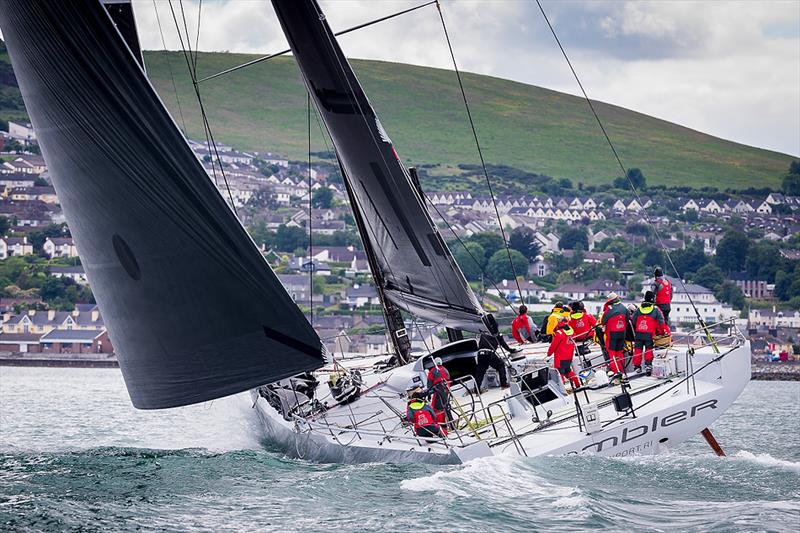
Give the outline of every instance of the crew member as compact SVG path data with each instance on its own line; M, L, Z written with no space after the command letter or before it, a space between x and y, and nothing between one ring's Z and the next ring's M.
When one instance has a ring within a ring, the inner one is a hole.
M418 389L412 392L407 405L406 420L413 425L413 430L416 435L422 437L442 437L446 436L446 430L436 423L436 415L433 409L424 399L424 393Z
M573 389L574 390L580 387L581 383L578 377L572 369L572 360L574 356L575 346L573 338L573 331L569 324L568 319L562 317L557 325L553 335L553 338L547 352L548 356L552 355L554 358L554 366L562 376L562 380L569 379Z
M501 358L497 355L496 350L501 346L510 353L516 353L521 350L516 350L509 347L499 330L496 320L492 314L487 314L484 320L489 332L483 332L479 335L478 341L477 365L475 379L479 391L485 375L489 367L493 368L498 372L501 388L505 388L509 387L505 364Z
M536 327L532 319L527 314L527 308L524 304L519 307L519 314L512 322L512 335L517 342L521 344L528 342L534 343L541 332Z
M544 336L544 340L548 341L551 340L554 331L561 317L569 317L569 309L565 307L562 302L557 301L550 313L544 320L541 329Z
M654 301L655 305L660 309L663 315L665 323L669 324L669 316L671 309L671 303L673 291L671 283L667 278L663 276L663 270L659 267L654 268L654 281L651 289L655 296Z
M572 313L570 314L569 325L574 332L574 337L575 342L581 342L587 340L591 335L597 323L596 319L590 314L586 313L583 302L578 301L571 304Z
M635 345L633 360L634 370L641 373L642 367L642 353L644 348L645 371L648 376L652 373L652 367L654 340L655 335L663 333L666 324L662 312L654 303L655 296L652 291L647 291L643 301L634 313L632 320L635 332Z
M601 322L604 329L604 334L607 352L609 356L609 370L616 374L621 374L624 370L624 359L625 335L628 319L628 313L627 309L621 302L616 293L611 293L604 306Z
M431 394L431 404L436 416L435 421L441 426L443 426L452 420L450 409L450 377L447 369L443 366L441 358L434 358L434 364L429 370L427 376L427 393Z

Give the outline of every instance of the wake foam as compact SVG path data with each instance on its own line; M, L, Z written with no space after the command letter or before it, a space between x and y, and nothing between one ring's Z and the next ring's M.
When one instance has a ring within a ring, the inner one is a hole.
M764 466L784 468L800 472L800 462L795 462L776 458L767 453L757 454L743 450L736 453L733 457L742 460L759 464Z

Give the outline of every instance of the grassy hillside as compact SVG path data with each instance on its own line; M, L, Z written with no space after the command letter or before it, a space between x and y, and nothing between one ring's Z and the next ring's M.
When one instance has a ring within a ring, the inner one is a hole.
M496 78L467 74L463 76L487 162L589 184L610 182L619 171L584 100L561 93ZM770 186L777 189L791 159L788 155L750 147L716 138L661 120L607 104L596 105L627 166L642 168L650 184L729 187ZM353 66L402 158L409 164L438 163L446 166L440 170L448 174L457 163L478 163L478 159L453 72L386 62L353 60ZM276 59L200 85L215 137L238 148L277 152L297 160L306 158L306 93L292 57ZM180 126L185 123L190 138L203 138L201 117L181 52L145 52L145 59L149 76ZM201 77L255 57L240 54L201 53L197 65ZM313 125L313 151L326 149L315 121ZM0 118L17 118L18 112L0 107Z
M614 161L584 100L569 95L496 78L467 74L464 79L487 162L509 165L529 171L591 183L605 183L618 173ZM611 105L598 104L598 110L627 166L642 168L651 184L733 187L766 186L778 187L791 161L789 156L718 139L671 123ZM409 163L477 163L477 157L453 72L386 62L353 60L353 67L402 157ZM300 159L306 154L305 93L293 60L287 56L201 84L216 137L242 148L269 149ZM175 94L166 59L170 60L189 133L196 138L202 134L200 118L186 73L184 58L176 53L152 52L145 54L149 74L170 109L178 116ZM201 77L252 58L236 54L201 54L198 63ZM320 136L315 136L315 150L324 149Z

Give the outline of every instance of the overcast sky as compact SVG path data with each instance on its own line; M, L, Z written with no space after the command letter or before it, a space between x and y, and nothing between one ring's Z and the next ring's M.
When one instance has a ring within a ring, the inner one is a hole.
M672 1L541 0L591 98L609 102L731 140L800 156L800 1ZM464 70L506 78L574 94L579 90L543 19L534 0L442 0L443 9L459 65ZM348 57L378 59L445 68L452 68L435 6L339 38ZM267 53L287 47L269 1L257 0L205 0L202 5L200 50ZM423 2L397 0L322 0L322 5L334 32ZM152 0L137 0L134 5L144 49L163 49ZM167 0L156 1L168 49L180 47ZM198 0L183 1L191 33L196 27Z

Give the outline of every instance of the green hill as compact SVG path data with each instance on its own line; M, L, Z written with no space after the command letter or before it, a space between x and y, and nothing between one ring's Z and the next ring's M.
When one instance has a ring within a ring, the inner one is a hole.
M619 173L611 154L584 100L562 93L488 76L465 74L464 81L487 162L508 165L533 172L590 183L607 183ZM790 156L722 140L684 127L612 105L598 104L597 109L627 166L642 168L650 184L730 187L769 186L778 188L791 160ZM375 61L353 60L353 67L401 156L410 164L431 163L457 164L479 162L453 71ZM276 151L300 160L307 157L306 94L293 59L286 56L200 84L215 136L239 148ZM177 53L150 52L146 54L147 71L169 108L179 117L167 60L169 56L189 134L198 139L203 132L183 57ZM198 64L200 78L255 57L236 54L200 54ZM314 136L314 151L325 149L319 134Z
M464 74L465 85L487 162L589 184L607 183L619 173L609 149L583 99L550 90L486 76ZM729 187L742 188L753 186L778 188L792 158L787 155L734 143L612 105L599 103L596 107L627 166L641 168L650 184ZM376 61L353 60L354 68L402 158L409 164L441 163L446 169L429 169L429 175L453 174L455 164L479 162L455 78L452 71ZM306 93L292 57L280 58L201 84L201 91L216 139L242 149L269 151L297 159L307 158ZM179 125L185 125L189 137L203 139L202 122L182 52L145 52L146 71ZM197 64L200 78L256 56L222 53L201 53ZM322 151L326 148L315 120L312 125L312 151ZM0 118L13 118L9 109L0 108Z

